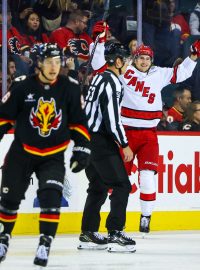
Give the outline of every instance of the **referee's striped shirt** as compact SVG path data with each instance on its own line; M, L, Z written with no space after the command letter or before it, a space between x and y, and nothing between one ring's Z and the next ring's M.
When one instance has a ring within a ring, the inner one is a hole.
M85 104L85 109L88 120L89 128L91 132L95 132L112 135L115 141L119 143L123 147L128 146L128 143L122 123L120 114L121 110L120 104L122 99L123 93L123 87L117 76L110 70L106 70L104 73L96 75L93 79L89 88L88 93L86 97Z

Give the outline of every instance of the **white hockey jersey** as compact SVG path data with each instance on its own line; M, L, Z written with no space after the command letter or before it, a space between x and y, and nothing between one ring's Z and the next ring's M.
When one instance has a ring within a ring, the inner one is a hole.
M188 57L177 67L173 68L163 68L156 66L152 66L148 72L148 73L141 72L137 70L134 66L128 66L125 74L120 76L120 80L121 80L124 86L124 96L122 102L122 108L121 112L122 118L122 123L128 126L149 128L156 127L159 121L162 116L162 106L161 91L167 84L173 83L180 82L190 77L196 65L196 63Z
M162 116L162 107L161 90L167 85L171 83L177 83L182 81L186 79L191 76L194 69L197 63L187 57L182 63L174 68L163 68L156 66L152 66L148 72L146 73L138 71L135 67L131 65L127 67L126 73L120 76L120 80L122 81L124 88L124 96L122 102L122 108L121 112L123 125L135 127L148 128L156 127ZM99 70L106 62L104 56L104 44L98 44L91 64L94 70ZM89 50L92 51L92 45Z

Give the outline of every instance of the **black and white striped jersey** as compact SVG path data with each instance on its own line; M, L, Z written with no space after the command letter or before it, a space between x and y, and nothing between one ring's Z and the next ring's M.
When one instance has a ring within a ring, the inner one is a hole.
M122 100L123 92L123 87L117 76L111 70L107 70L101 74L97 74L93 79L89 88L85 101L85 108L86 114L88 118L88 122L89 128L91 132L95 132L112 135L115 141L119 143L122 147L126 147L128 144L124 129L122 125L120 113L121 113L121 109L120 105Z

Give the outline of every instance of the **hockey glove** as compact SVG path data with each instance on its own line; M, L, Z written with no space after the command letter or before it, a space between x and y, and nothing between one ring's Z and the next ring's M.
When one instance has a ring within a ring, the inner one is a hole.
M82 146L75 146L73 149L73 153L71 158L70 161L70 168L71 168L73 173L75 173L79 172L87 167L89 164L90 153L91 153L90 149L87 148Z
M98 21L98 23L97 21L93 27L92 32L92 37L94 41L95 41L98 35L100 35L99 39L99 43L106 42L107 31L109 30L109 27L106 22L102 21Z
M200 39L197 40L192 44L190 48L191 52L193 55L197 55L197 57L200 57Z

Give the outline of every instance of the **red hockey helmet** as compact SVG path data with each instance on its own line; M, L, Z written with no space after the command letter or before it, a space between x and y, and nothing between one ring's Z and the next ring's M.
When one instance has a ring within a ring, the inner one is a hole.
M139 46L134 53L134 57L136 58L141 55L147 55L151 57L151 58L153 62L154 53L152 49L148 46L146 46L142 44L142 45Z

